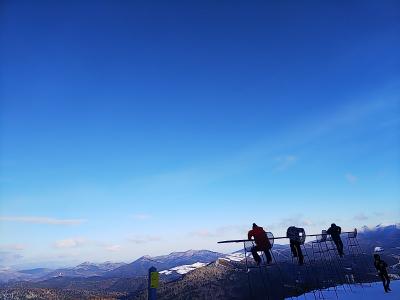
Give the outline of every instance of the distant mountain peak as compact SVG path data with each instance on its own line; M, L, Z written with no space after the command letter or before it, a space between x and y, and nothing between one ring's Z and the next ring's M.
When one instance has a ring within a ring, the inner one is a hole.
M203 249L199 250L189 249L191 250L184 251L178 252L180 251L173 252L168 255L190 255L199 254L212 253L216 253L216 252L208 250Z
M90 266L95 264L88 261L86 261L82 263L77 266L77 267L82 266Z
M141 257L137 260L148 260L152 261L154 258L152 256L148 255L145 255Z
M160 270L168 270L177 266L192 265L198 263L209 263L217 260L217 259L223 254L207 250L196 250L190 249L190 250L179 252L173 252L167 255L156 256L152 256L146 255L141 257L133 262L115 269L107 273L108 278L109 277L117 276L122 277L131 277L140 275L141 276L147 274L149 267L153 266ZM191 267L184 267L187 268L193 268ZM183 273L182 269L180 272Z
M360 228L360 232L380 231L382 230L393 229L400 229L400 223L392 224L390 224L380 223L375 226L371 227L365 225Z

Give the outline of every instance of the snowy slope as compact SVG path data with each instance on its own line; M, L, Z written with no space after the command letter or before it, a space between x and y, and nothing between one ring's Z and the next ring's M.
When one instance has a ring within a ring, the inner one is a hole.
M392 281L390 285L392 291L388 293L385 293L381 282L372 283L370 287L365 284L361 287L360 285L352 285L352 290L351 292L347 286L344 287L340 286L337 287L338 299L334 291L323 291L324 299L334 300L332 299L347 300L354 300L358 299L369 300L377 300L381 299L390 300L396 300L400 299L400 280ZM298 297L298 299L314 299L313 293L309 293Z
M150 267L153 266L162 271L171 269L179 266L188 265L194 264L199 262L204 263L209 263L214 261L223 254L211 251L205 250L190 250L183 252L173 252L167 255L152 257L148 256L144 256L131 263L115 269L109 272L108 272L103 276L108 277L122 277L126 278L138 276L146 275ZM169 274L162 273L161 274L167 275ZM180 274L176 272L172 273Z
M228 261L232 261L239 262L245 259L245 257L244 253L240 253L236 252L236 253L229 254L222 258L219 259L224 259Z
M169 275L174 273L175 272L181 275L185 274L191 271L204 266L208 264L205 263L197 262L196 263L189 265L183 265L179 266L166 270L159 272L161 274Z

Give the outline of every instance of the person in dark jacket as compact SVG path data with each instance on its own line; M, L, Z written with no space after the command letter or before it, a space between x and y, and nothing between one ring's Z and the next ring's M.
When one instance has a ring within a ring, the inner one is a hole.
M293 257L297 257L299 265L303 265L304 263L304 258L301 247L302 241L301 243L301 238L300 234L304 233L304 229L302 228L298 228L294 226L292 226L287 229L287 238L288 236L290 242L290 246Z
M382 260L378 254L374 254L374 265L378 272L378 274L382 281L385 292L391 291L390 286L389 288L390 280L386 267L388 266L386 262Z
M253 222L252 228L253 229L248 232L248 239L250 240L254 237L255 244L256 245L251 248L251 252L255 261L257 261L256 262L258 266L261 262L261 258L257 252L262 250L265 254L267 259L267 264L271 263L272 259L270 251L271 247L271 245L266 233L263 228L258 226L254 223Z
M335 223L332 223L330 228L327 230L327 234L331 235L332 239L335 244L337 249L340 256L341 257L345 256L344 255L343 248L343 243L340 236L341 232L341 227L336 225Z

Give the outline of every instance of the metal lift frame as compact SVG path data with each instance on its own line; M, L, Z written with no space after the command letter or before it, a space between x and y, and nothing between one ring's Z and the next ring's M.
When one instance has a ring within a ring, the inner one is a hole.
M250 266L248 260L248 249L254 246L254 239L239 239L237 240L229 240L219 241L218 244L233 243L243 243L244 252L245 258L245 263L246 271L248 278L249 289L252 297L253 296L252 285L251 287L250 279L249 270L253 268L258 268L260 272L262 278L263 286L267 293L267 298L270 300L269 289L265 283L264 278L262 271L263 263L258 266ZM357 233L356 228L355 231L347 232L342 232L342 234L347 234L347 244L349 248L349 245L348 237L355 239L356 244L353 243L353 240L351 243L357 246L350 246L351 247L356 247L359 255L361 247L356 239ZM308 252L305 245L304 241L301 245L303 248L303 257L308 259L308 264L305 263L306 273L310 274L309 273L308 266L311 262L308 256ZM284 236L278 237L274 237L272 233L268 232L267 235L271 243L271 246L273 246L275 240L288 239L288 237ZM331 247L326 243L330 240L327 238L320 243L325 243L326 249L328 249L328 255L330 260L332 261L332 257L330 254ZM321 238L321 234L312 234L305 236L304 240L305 242L306 237L310 237ZM279 262L276 260L271 247L271 255L277 266ZM322 299L324 299L323 292L320 287L316 289L319 291L319 298L322 294ZM313 289L314 298L317 299L317 295ZM278 266L280 274L283 276ZM263 260L264 254L261 256ZM269 272L266 272L267 277ZM335 291L337 296L336 286ZM318 245L321 246L322 244ZM312 248L312 242L311 245ZM342 268L343 271L343 265Z

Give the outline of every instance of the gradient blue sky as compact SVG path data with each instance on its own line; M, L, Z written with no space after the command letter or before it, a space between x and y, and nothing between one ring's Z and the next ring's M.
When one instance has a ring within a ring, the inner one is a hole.
M0 143L0 266L59 265L91 260L131 261L142 255L164 254L175 250L202 249L229 251L237 247L216 245L217 240L244 237L253 221L280 235L290 225L302 226L310 233L318 232L334 221L348 229L363 225L398 222L400 218L400 3L396 1L167 1L1 1L0 30L1 104Z

